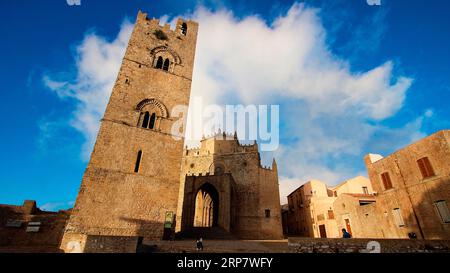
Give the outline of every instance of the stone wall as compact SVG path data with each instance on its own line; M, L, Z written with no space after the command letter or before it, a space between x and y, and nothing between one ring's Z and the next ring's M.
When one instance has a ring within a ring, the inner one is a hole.
M360 205L358 198L353 198L347 194L365 196L373 200L374 197L369 194L373 193L372 188L368 179L364 177L358 176L342 183L335 187L328 187L325 183L318 180L312 180L306 183L291 193L288 197L288 209L287 230L288 234L302 237L329 238L339 238L342 236L341 231L344 226L342 224L343 218L348 218L360 237L366 237L364 230L367 228L361 225L366 222L366 219L355 219L360 215L353 213L355 216L354 222L349 216L350 212L364 212L364 215L369 214ZM365 195L363 188L367 190ZM340 197L341 201L337 202ZM348 204L343 204L348 201Z
M138 244L138 237L114 236L100 236L88 235L83 253L136 253Z
M437 241L421 240L382 239L329 239L295 238L289 238L289 251L296 253L367 253L379 250L379 253L450 253L450 241L446 240ZM377 245L369 242L379 242L379 249Z
M45 249L45 251L53 250L58 251L59 246L69 215L69 211L51 212L47 212L37 209L35 201L25 201L23 206L0 205L0 247L32 247ZM27 228L34 223L35 227L38 222L39 230L35 232L27 232Z
M450 200L450 147L450 130L436 133L406 147L384 158L379 155L368 155L365 159L368 173L374 189L378 193L376 211L383 219L383 231L386 238L408 238L408 233L415 232L420 238L422 232L425 239L450 239L450 223L445 223L439 214L435 206L436 201L445 201L449 206ZM428 158L434 172L434 176L423 178L417 161L424 157ZM386 189L380 176L384 173L388 173L392 184L392 188ZM395 219L393 209L399 209L403 224L399 224Z
M352 238L385 238L384 229L385 229L382 215L379 214L376 208L376 198L373 196L360 197L347 194L343 194L335 200L333 207L337 226L337 230L339 233L338 238L342 237L342 232L340 231L344 228L349 232L351 232ZM373 201L372 203L361 205L361 201L369 201L367 200ZM346 218L349 222L350 230L347 225Z

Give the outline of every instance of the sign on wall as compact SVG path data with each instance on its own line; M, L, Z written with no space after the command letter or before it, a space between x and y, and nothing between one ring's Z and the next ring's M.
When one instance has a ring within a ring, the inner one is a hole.
M170 211L169 211L167 213L166 211L165 220L164 228L172 229L171 228L173 227L174 217L174 212Z

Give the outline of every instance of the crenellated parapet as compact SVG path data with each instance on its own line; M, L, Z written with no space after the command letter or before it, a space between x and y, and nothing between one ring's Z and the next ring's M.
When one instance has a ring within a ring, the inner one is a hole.
M189 30L189 25L193 24L198 25L198 23L190 20L185 20L181 18L178 18L177 21L175 29L172 29L170 24L164 23L166 24L162 25L161 24L160 20L156 18L151 18L153 19L148 18L148 14L141 11L139 11L138 14L138 22L143 22L148 25L152 28L155 29L159 29L163 30L167 33L186 36L188 34Z

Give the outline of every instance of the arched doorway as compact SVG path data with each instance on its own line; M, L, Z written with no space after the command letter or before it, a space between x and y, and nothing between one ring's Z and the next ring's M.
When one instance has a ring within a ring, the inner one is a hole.
M218 225L219 199L219 195L215 187L208 183L206 183L201 186L196 195L195 200L195 211L193 227L213 227Z

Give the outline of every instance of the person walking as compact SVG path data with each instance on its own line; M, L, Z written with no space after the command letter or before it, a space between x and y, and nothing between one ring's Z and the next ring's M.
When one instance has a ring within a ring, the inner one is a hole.
M200 239L201 238L197 237L196 242L196 250L199 251L200 249Z
M351 234L347 232L348 231L344 228L342 229L343 237L344 238L348 238L346 239L352 238Z
M196 247L197 251L203 250L203 239L200 237L198 237L196 241Z
M204 238L200 237L199 242L200 246L200 250L203 251L203 239Z

